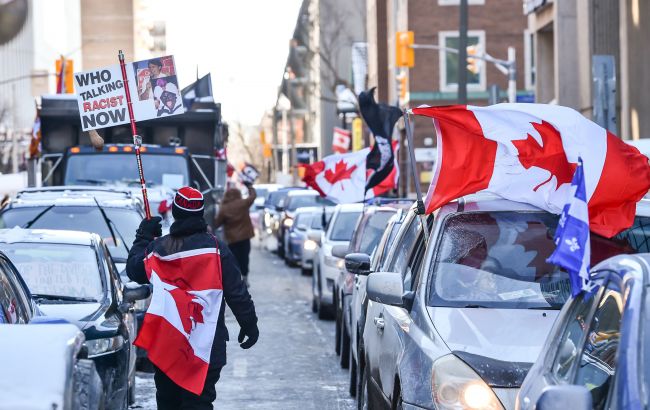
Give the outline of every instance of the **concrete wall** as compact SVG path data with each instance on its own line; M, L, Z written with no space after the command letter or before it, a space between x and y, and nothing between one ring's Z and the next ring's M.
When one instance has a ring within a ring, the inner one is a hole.
M134 33L133 0L115 0L111 1L99 0L83 0L81 4L81 22L83 65L86 70L110 65L118 63L118 51L123 50L127 61L134 61Z

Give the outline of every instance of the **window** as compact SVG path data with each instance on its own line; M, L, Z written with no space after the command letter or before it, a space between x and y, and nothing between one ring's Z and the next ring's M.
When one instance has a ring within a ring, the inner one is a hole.
M440 87L441 91L456 91L458 87L458 54L441 49L439 52L440 74ZM485 62L479 63L479 72L476 74L467 71L468 90L481 91L486 90L486 77ZM458 49L459 45L459 36L458 31L441 31L439 34L439 46L445 48ZM467 46L476 46L480 54L486 50L485 43L485 32L481 30L470 30L468 33ZM466 67L467 63L462 61L461 66Z
M409 258L412 250L417 240L421 225L420 218L414 215L408 223L410 224L405 228L406 230L399 240L393 254L392 259L388 266L387 271L399 273L404 275L408 267Z
M534 34L528 30L524 30L524 45L525 83L525 88L528 90L534 91L535 87L535 58Z
M329 239L335 241L350 241L357 225L357 222L362 212L340 212L333 222L329 234Z
M16 279L10 266L0 259L0 323L25 323L29 321L29 314L27 310L28 307L24 304L29 302L23 299L21 295L11 282L18 280Z

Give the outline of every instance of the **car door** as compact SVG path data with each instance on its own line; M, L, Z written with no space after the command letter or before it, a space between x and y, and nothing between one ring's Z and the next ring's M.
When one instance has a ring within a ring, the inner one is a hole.
M364 335L364 342L367 354L367 369L371 384L375 384L378 389L382 392L385 398L389 397L393 383L387 379L388 375L395 367L395 362L389 363L394 356L390 349L399 349L399 338L393 329L386 325L386 317L390 316L389 324L395 324L397 318L403 318L406 310L385 305L368 300L368 305ZM408 266L411 254L421 230L419 217L412 217L404 223L402 234L395 240L396 246L387 265L386 271L403 273L408 271Z

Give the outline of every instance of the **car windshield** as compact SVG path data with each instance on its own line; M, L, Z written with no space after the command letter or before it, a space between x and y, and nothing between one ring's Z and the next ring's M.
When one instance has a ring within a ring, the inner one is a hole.
M317 206L331 206L335 204L329 200L316 195L300 195L298 196L293 196L289 198L287 206L287 210L294 211L298 208L302 207Z
M555 248L553 239L559 216L541 212L487 212L460 214L447 218L443 227L442 236L434 263L429 300L431 306L520 308L543 308L560 309L570 295L570 284L568 274L556 266L545 262ZM591 246L592 252L591 266L611 256L622 253L635 253L638 246L633 246L628 238L639 239L641 227L633 228L612 239L608 239L592 234ZM637 218L636 225L649 218Z
M67 162L64 181L64 185L100 185L116 183L125 183L140 187L137 165L132 153L116 154L97 154L87 155L79 154L68 157ZM189 184L187 159L181 155L164 155L143 153L142 158L142 164L146 172L146 183L152 183L176 189Z
M351 239L357 224L357 221L361 213L362 212L339 212L339 213L335 220L333 220L333 224L330 230L329 240L337 241L349 241Z
M311 224L312 218L314 214L310 212L305 212L307 213L301 213L297 215L295 220L295 224L298 229L303 229L303 230Z
M380 211L369 215L360 233L361 237L359 243L359 247L357 251L369 255L373 253L379 242L385 230L389 220L395 213L391 211Z
M325 213L325 221L323 221L323 216L322 212L319 212L315 213L311 220L311 224L310 228L313 229L322 230L324 225L325 226L326 226L330 219L332 215L331 207L330 209L329 207Z
M58 297L88 299L99 301L103 299L104 292L95 251L89 246L65 244L23 242L19 243L0 244L0 249L7 254L23 278L32 294Z
M109 249L116 262L126 261L128 252L123 243L130 249L135 237L135 233L142 219L139 212L134 209L104 207L107 216L113 223L112 227L115 234L115 242L109 228L97 206L55 206L46 211L46 206L35 207L15 208L7 210L0 215L0 228L12 228L16 226L22 227L45 211L29 228L38 229L73 230L92 232L101 236Z
M278 206L283 199L287 196L289 191L287 190L282 190L284 191L279 191L271 192L267 198L265 202L265 206L270 207L274 207Z

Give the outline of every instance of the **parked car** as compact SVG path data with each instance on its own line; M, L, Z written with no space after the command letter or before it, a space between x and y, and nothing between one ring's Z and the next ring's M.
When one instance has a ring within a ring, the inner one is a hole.
M278 231L280 227L280 215L281 211L278 207L291 190L301 189L296 187L285 187L269 193L269 194L265 201L264 206L262 222L262 226L266 235L270 236L276 239L276 247L272 250L277 250L279 253L279 243L277 243Z
M9 409L24 408L59 408L79 410L86 409L98 409L103 391L102 385L92 360L88 360L82 347L85 339L83 333L75 326L58 318L49 318L43 316L34 302L27 286L15 267L6 255L0 251L0 362L7 371L0 374L0 389L3 393L0 407Z
M307 239L306 234L311 224L313 218L317 213L318 207L305 207L301 208L298 208L295 213L294 222L287 232L287 237L285 253L285 261L290 266L300 265L302 258L302 252L304 247L304 243Z
M284 186L277 184L255 184L254 186L257 196L249 211L254 228L258 237L262 238L264 234L264 229L263 225L264 217L264 208L265 202L272 191L273 193ZM246 189L246 194L248 193Z
M606 260L592 268L592 272L602 284L594 294L583 293L572 299L563 307L538 359L525 378L517 399L516 409L548 409L561 407L579 410L584 409L639 409L647 407L650 376L647 364L648 344L647 337L650 301L647 290L650 285L650 253L634 255L619 255ZM648 253L647 239L650 235L645 233L629 235L631 240L643 244L643 251ZM639 226L639 230L646 230Z
M496 198L476 195L445 205L436 214L429 242L426 247L419 217L408 216L396 238L396 247L385 272L373 272L368 276L367 291L369 301L363 335L362 380L358 397L361 405L373 408L409 406L413 408L513 408L518 390L532 364L537 358L561 308L570 295L570 283L567 272L545 262L555 248L553 240L559 217L528 205ZM592 266L604 257L634 251L633 244L594 236L592 243ZM644 237L633 231L631 237L645 241ZM643 217L643 224L650 222Z
M92 359L102 380L105 397L105 409L122 409L135 400L135 349L132 343L136 330L135 318L132 312L134 301L149 296L149 286L140 286L135 288L123 287L118 272L106 246L97 234L85 232L46 230L30 230L16 228L0 231L0 248L16 266L40 309L46 315L64 319L78 326L84 333L88 358Z
M315 262L312 283L312 311L318 314L319 320L334 316L334 285L339 275L349 243L351 239L358 220L362 213L364 204L345 204L337 205L326 229L321 236L317 258Z
M289 192L285 198L281 200L277 207L280 212L279 219L279 227L276 233L280 247L277 254L282 258L286 257L286 251L288 248L288 242L289 238L287 234L288 229L292 227L295 219L295 214L297 209L302 207L321 206L335 206L333 202L320 196L318 192L310 189L297 189Z
M355 281L355 275L346 269L344 262L336 282L334 294L335 316L335 351L340 357L340 364L342 368L348 368L350 361L350 349L351 317L350 304ZM379 242L391 217L397 212L396 208L387 206L371 206L366 206L357 224L346 254L357 253L368 255L373 253Z
M366 283L368 273L376 271L382 271L395 244L395 238L409 210L399 208L388 222L377 247L371 255L359 253L347 254L345 260L346 270L354 274L354 285L352 291L350 306L350 376L349 391L352 396L356 396L360 379L359 353L362 349L363 343L363 329L365 322L367 304Z
M334 207L315 207L316 210L312 219L311 224L305 233L306 239L303 244L303 249L301 253L301 261L300 263L302 275L311 275L313 271L314 262L317 258L323 231L327 226L334 211Z

